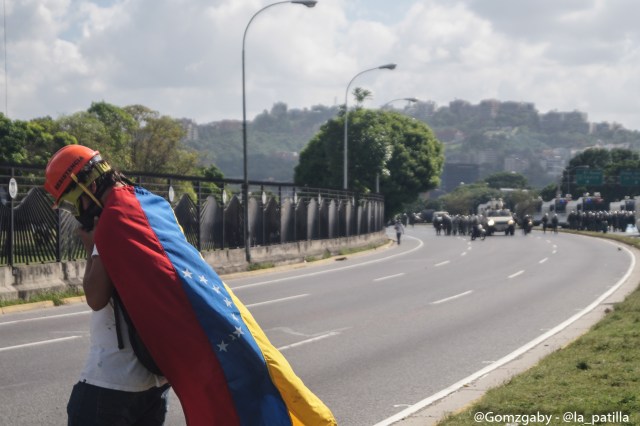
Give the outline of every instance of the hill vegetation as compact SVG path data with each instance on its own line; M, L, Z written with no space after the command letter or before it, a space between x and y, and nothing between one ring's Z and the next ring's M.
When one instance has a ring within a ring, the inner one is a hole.
M532 186L541 188L554 181L571 158L586 148L592 147L640 149L640 132L628 130L618 123L590 123L586 113L578 111L539 113L532 103L487 100L474 105L462 100L455 100L444 106L438 106L433 102L416 102L397 111L426 123L445 146L446 162L476 164L480 167L480 178L506 170L505 162L512 158L519 167L516 171L523 174ZM286 104L276 102L270 111L264 111L248 124L249 174L251 179L260 180L292 181L299 154L327 120L334 118L341 112L338 106L328 107L319 105L306 109L288 109ZM197 135L187 139L186 144L198 151L202 165L216 164L228 178L242 178L242 123L238 121L222 121L199 125L190 121Z

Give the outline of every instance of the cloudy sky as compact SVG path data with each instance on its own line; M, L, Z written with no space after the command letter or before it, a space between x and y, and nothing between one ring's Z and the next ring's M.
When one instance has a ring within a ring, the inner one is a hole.
M359 72L389 63L397 63L395 71L377 70L360 74L351 86L370 90L374 97L364 105L373 109L397 98L414 97L443 105L460 98L475 104L485 99L534 102L539 112L579 110L588 113L590 122L611 121L640 131L640 0L319 0L314 9L294 4L279 4L258 14L249 27L245 47L247 115L249 119L280 101L295 109L344 103L347 85ZM55 118L87 109L93 101L104 101L120 106L142 104L168 116L192 118L199 123L242 118L242 43L244 30L254 14L274 0L3 0L4 36L0 90L0 110L13 119L26 120L47 115Z

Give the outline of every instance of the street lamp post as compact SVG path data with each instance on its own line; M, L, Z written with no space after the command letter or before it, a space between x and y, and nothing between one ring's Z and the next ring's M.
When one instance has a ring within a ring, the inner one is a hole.
M579 165L577 166L571 167L567 169L567 193L565 194L571 194L570 188L571 180L571 173L573 170L582 169L589 169L589 165Z
M251 262L250 245L250 240L248 210L248 185L247 136L246 103L245 74L245 43L248 30L255 17L263 11L273 6L287 3L300 4L310 8L315 7L317 0L288 0L270 4L257 11L250 19L244 31L242 43L242 99L243 119L242 123L243 143L243 182L242 187L243 209L245 254L247 262Z
M349 83L346 90L345 95L345 107L344 130L344 147L343 170L343 189L346 190L348 189L348 101L349 89L354 80L359 76L367 72L382 69L394 70L396 68L396 64L391 63L362 71L354 76Z

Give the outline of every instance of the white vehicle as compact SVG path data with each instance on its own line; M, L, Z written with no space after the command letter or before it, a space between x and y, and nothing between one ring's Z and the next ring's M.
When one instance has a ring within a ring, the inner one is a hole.
M596 212L603 211L607 210L604 200L599 192L596 192L592 195L586 192L583 196L578 198L579 199L569 201L566 205L566 209L569 213L574 212L577 214L582 214L590 212Z
M609 211L612 212L618 211L619 212L630 212L635 211L635 205L636 203L635 198L631 198L626 195L624 200L612 202L609 205Z
M564 197L557 197L548 201L543 201L540 207L540 211L535 213L533 219L534 225L539 225L543 216L547 214L550 219L556 214L558 218L558 225L561 227L568 227L568 215L571 211L568 206L572 202L571 195L568 194Z
M504 206L502 199L492 199L491 201L479 205L477 210L479 215L483 216L483 225L486 230L487 235L491 235L497 232L503 232L507 235L514 235L515 231L515 221L510 210Z
M485 211L485 221L487 233L489 236L497 232L503 232L507 235L513 236L515 232L515 221L511 212L509 209L493 209Z

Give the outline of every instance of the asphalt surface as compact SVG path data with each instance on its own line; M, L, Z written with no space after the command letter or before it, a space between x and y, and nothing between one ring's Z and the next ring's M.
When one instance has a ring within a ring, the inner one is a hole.
M333 410L341 425L405 424L426 425L481 394L489 378L516 371L516 365L531 365L527 357L539 348L555 347L565 331L584 332L573 319L578 313L582 319L593 316L585 311L619 282L638 284L638 278L626 274L633 261L626 249L604 241L569 235L496 236L472 243L466 237L436 237L431 226L408 229L402 244L366 254L349 256L340 262L334 259L309 265L224 277L226 282L249 308L276 347L282 351L304 382ZM84 361L88 340L88 309L82 304L0 316L0 405L7 425L64 424L67 395ZM179 403L174 395L167 425L184 425Z

